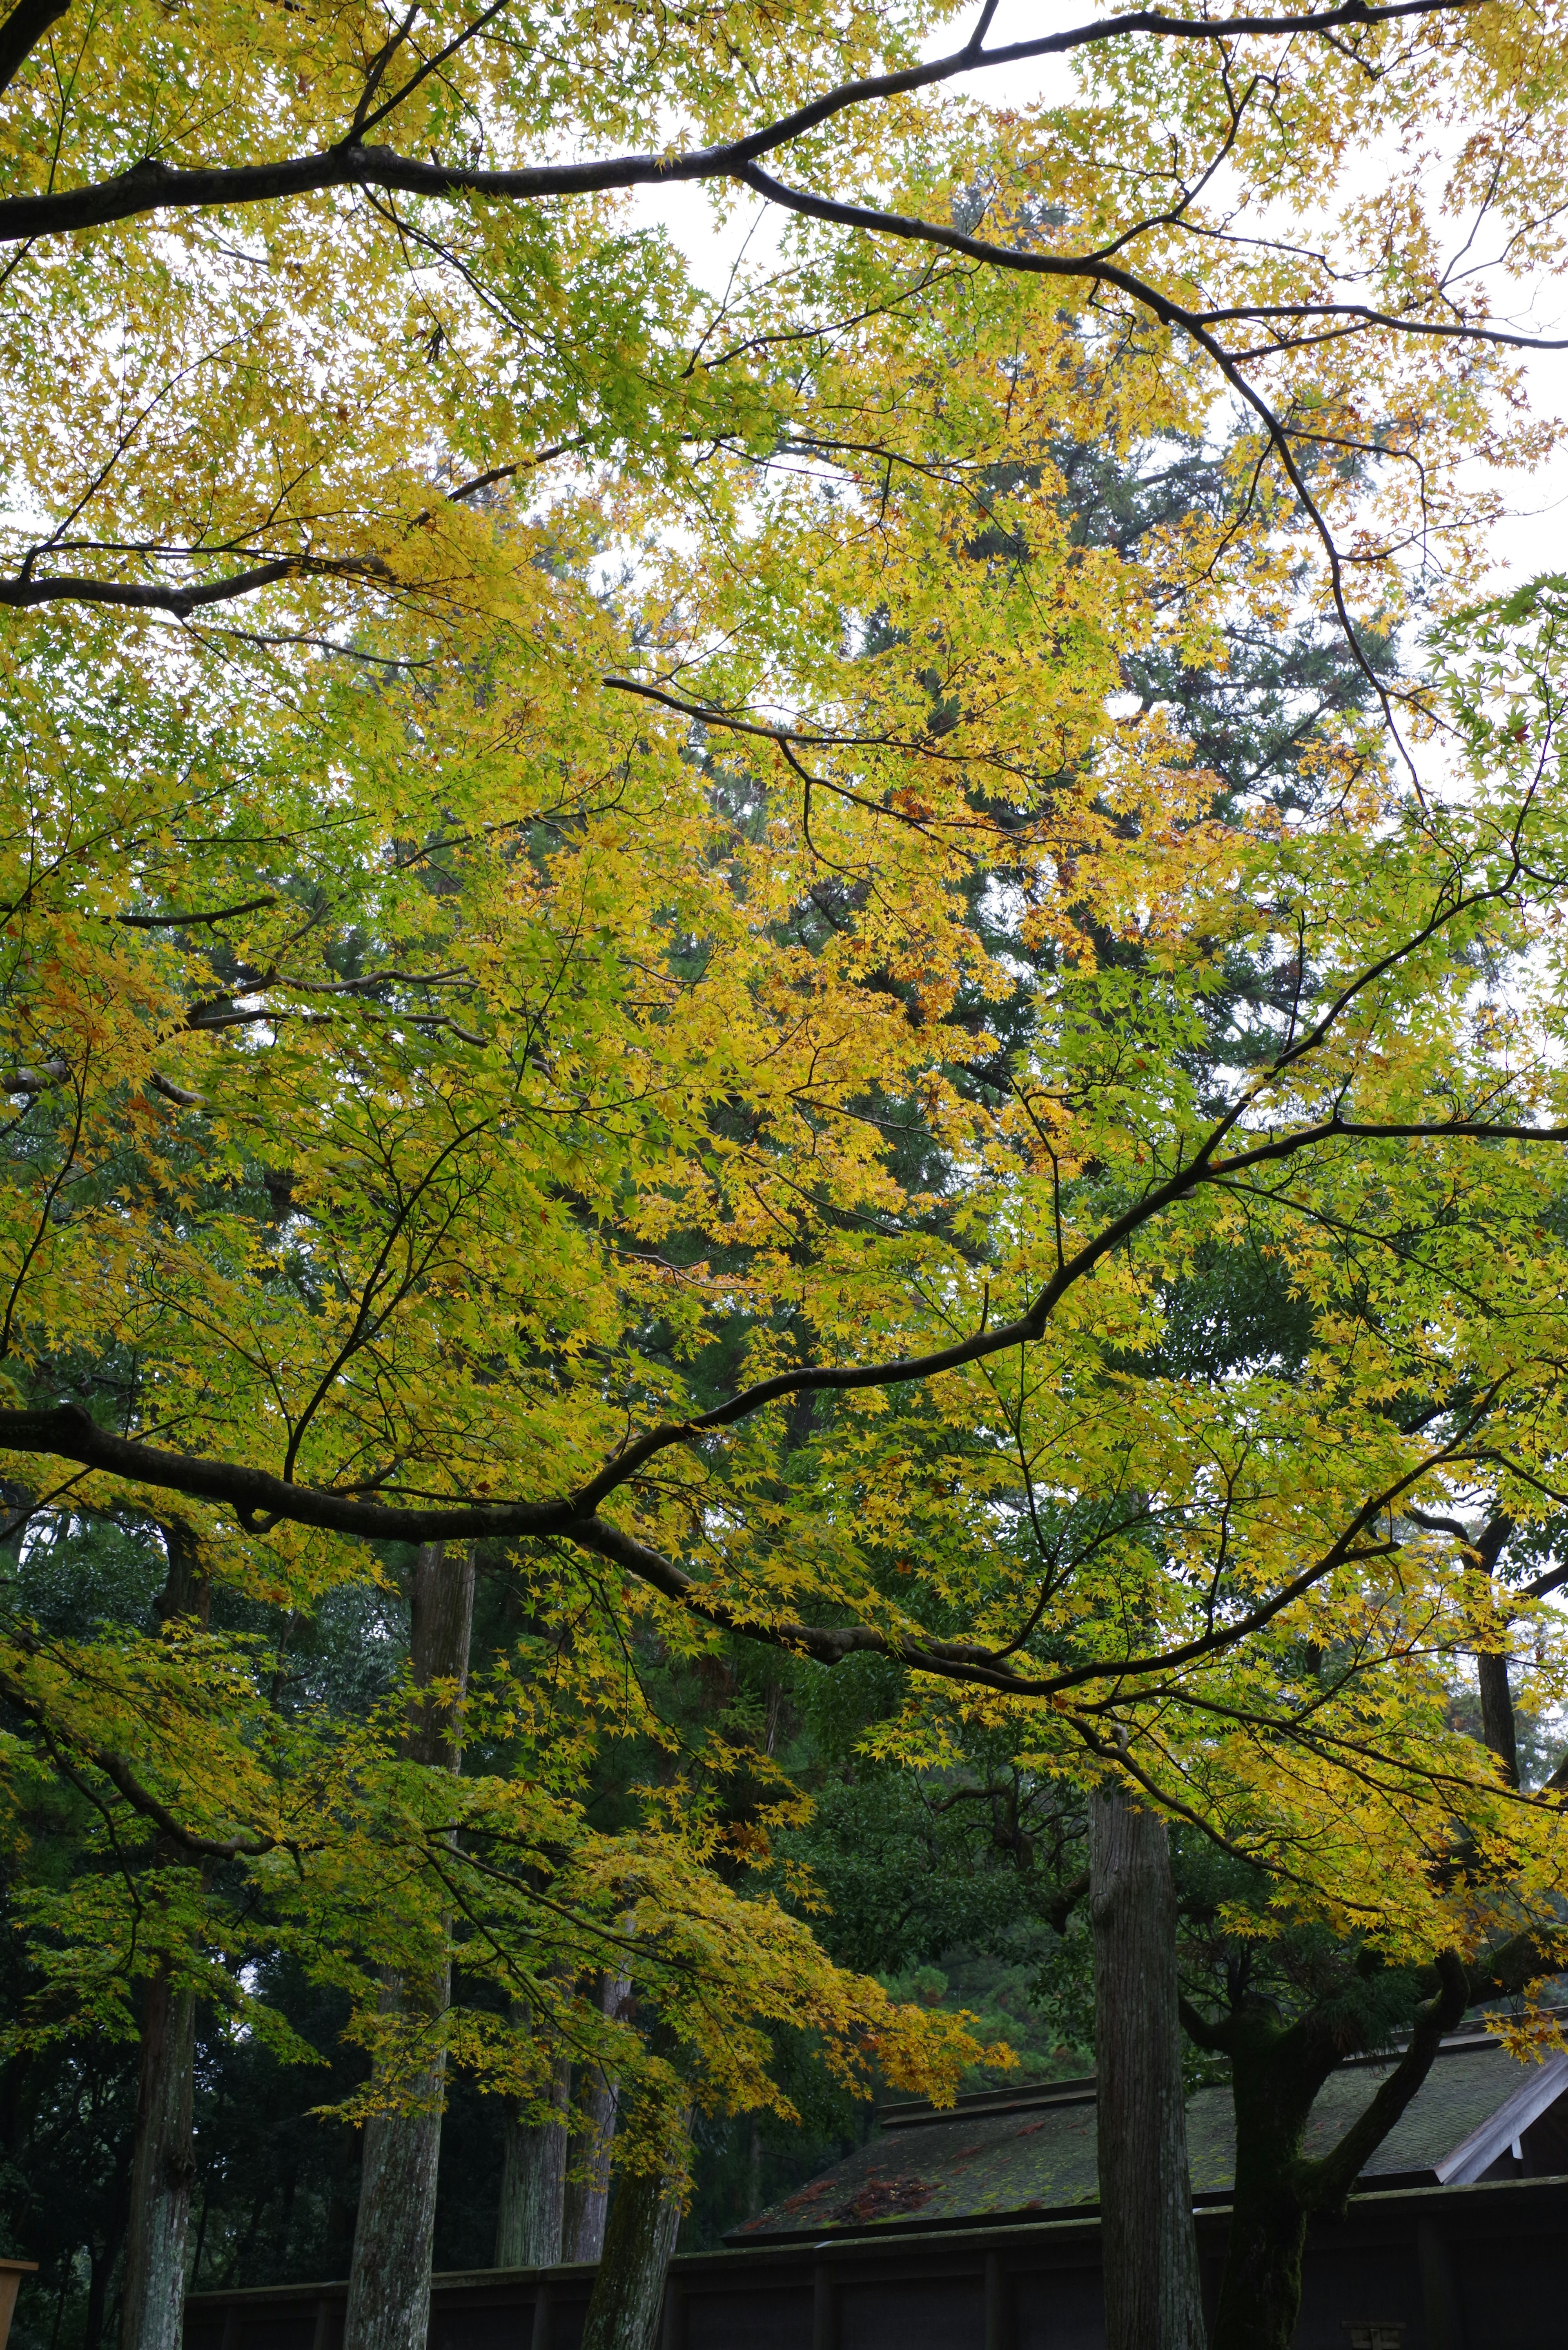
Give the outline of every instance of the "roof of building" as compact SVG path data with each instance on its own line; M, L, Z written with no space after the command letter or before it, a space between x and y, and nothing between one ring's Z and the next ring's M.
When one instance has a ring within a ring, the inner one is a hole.
M947 2112L917 2103L886 2108L868 2144L752 2221L728 2241L741 2242L893 2224L941 2225L1095 2207L1097 2200L1095 2083L1091 2079L1021 2085L961 2098ZM1568 2092L1568 2054L1521 2062L1490 2033L1470 2032L1446 2042L1419 2092L1361 2174L1367 2187L1471 2183ZM1234 2137L1231 2090L1219 2086L1199 2090L1188 2102L1189 2152L1194 2197L1201 2201L1227 2199L1233 2179ZM1397 2060L1387 2057L1351 2062L1332 2075L1314 2105L1303 2147L1311 2158L1335 2145Z

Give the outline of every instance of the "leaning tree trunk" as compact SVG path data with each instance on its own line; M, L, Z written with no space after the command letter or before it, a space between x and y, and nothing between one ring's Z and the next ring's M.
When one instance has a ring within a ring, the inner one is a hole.
M681 2212L682 2149L673 2153L659 2175L623 2175L618 2184L579 2350L656 2350L669 2266L678 2234Z
M142 2015L137 2122L130 2173L120 2327L121 2350L178 2350L182 2340L186 2251L193 2176L192 2135L195 2000L190 1990L173 1990L161 1968L147 1981Z
M569 2262L597 2262L603 2252L608 2204L611 2156L618 2118L618 2088L601 2065L589 2066L578 2096L580 2124L568 2147L563 2257ZM630 1991L628 1977L606 1974L601 1981L601 2002L604 2013L611 2018L620 2013Z
M445 2061L440 2053L413 2086L424 2110L376 2116L365 2126L360 2188L342 2350L426 2350ZM421 1547L415 1566L411 1616L411 1665L416 1690L439 1679L466 1689L474 1583L473 1549L464 1545L449 1565L443 1543ZM410 1759L456 1773L461 1767L461 1718L456 1709L432 1700L412 1705L402 1752ZM444 1957L427 1980L389 1979L382 1995L385 2006L416 2010L434 2023L444 2011L450 1998L450 1960Z
M493 2263L498 2268L552 2266L563 2258L570 2066L564 2059L553 2068L549 2098L556 2116L544 2124L524 2125L509 2113L504 2124L504 2155Z
M1133 1804L1119 1785L1098 1789L1090 1799L1090 1901L1095 1976L1098 2153L1106 2350L1204 2350L1205 2331L1189 2170L1180 2057L1175 1894L1166 1831L1159 1816Z
M137 2118L129 2186L120 2320L121 2350L177 2350L182 2337L187 2238L195 2168L192 2132L195 2018L195 1994L171 1986L166 1965L161 1964L146 1983L140 2026ZM159 1522L167 1558L166 1581L153 1606L164 1623L185 1620L205 1627L210 1617L211 1587L196 1537L182 1519ZM164 1866L179 1860L179 1849L160 1838L156 1857Z

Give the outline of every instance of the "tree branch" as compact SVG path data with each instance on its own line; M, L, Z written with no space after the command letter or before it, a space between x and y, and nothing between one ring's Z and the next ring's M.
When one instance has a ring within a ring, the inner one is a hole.
M20 0L0 26L0 92L7 87L27 57L51 26L67 10L71 0Z
M1179 2013L1183 2029L1195 2044L1210 2053L1230 2054L1231 2043L1229 2017L1214 2022L1205 2018L1182 1993L1179 1998Z
M1303 2210L1341 2213L1365 2164L1391 2131L1425 2081L1445 2034L1460 2022L1471 1995L1468 1970L1456 1951L1448 1949L1435 1960L1439 1990L1417 2016L1407 2048L1397 2067L1336 2146L1316 2161L1298 2160L1292 2168L1292 2185Z
M187 911L161 915L119 913L99 918L119 926L143 930L177 929L213 925L253 912L268 909L277 903L276 894L270 892L234 905L209 911Z
M850 80L742 138L676 155L629 153L596 161L491 171L414 160L353 139L316 153L248 165L181 169L146 159L105 182L0 202L0 243L69 233L161 210L188 210L274 202L338 187L374 186L437 198L469 193L521 201L732 175L846 110L929 88L983 68L1004 68L1139 34L1168 39L1209 41L1320 33L1428 16L1465 14L1481 0L1393 0L1383 6L1345 0L1342 5L1321 11L1191 18L1144 8L1044 36L988 49L966 46L941 57L899 70Z
M0 1694L44 1733L48 1742L63 1743L105 1775L134 1811L155 1825L191 1857L221 1860L261 1856L278 1848L279 1837L213 1839L191 1831L141 1783L125 1758L66 1731L39 1700L32 1696L12 1675L0 1669Z
M384 579L389 576L386 565L378 557L358 558L335 565L299 556L287 556L226 577L186 588L66 575L0 580L0 607L27 608L67 599L121 608L166 611L178 618L249 595L286 578L296 577L370 577Z

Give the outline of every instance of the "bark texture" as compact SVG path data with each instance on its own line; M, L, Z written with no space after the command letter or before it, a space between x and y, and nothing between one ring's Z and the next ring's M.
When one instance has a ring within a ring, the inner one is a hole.
M1090 1900L1096 2002L1098 2158L1107 2350L1204 2350L1205 2330L1189 2169L1180 2052L1175 1892L1165 1827L1158 1816L1133 1804L1120 1787L1105 1787L1090 1798Z
M1483 1742L1499 1760L1509 1785L1518 1788L1519 1773L1515 1717L1509 1683L1507 1655L1499 1651L1479 1651L1477 1660ZM1494 1578L1501 1557L1513 1528L1511 1520L1500 1512L1484 1528L1475 1547L1479 1566L1489 1579Z
M573 2133L568 2148L563 2257L569 2262L597 2262L605 2244L611 2155L618 2117L618 2088L599 2066L589 2067L578 2088L579 2127ZM618 2014L629 1995L629 1981L626 1976L606 1974L601 1980L601 2003L607 2017Z
M172 1989L161 1970L147 1982L142 2016L137 2123L130 2172L120 2327L121 2350L180 2350L182 2333L185 2262L194 2168L192 2137L195 2002L192 1992Z
M360 2188L342 2350L426 2350L445 2062L439 2055L414 2086L430 2109L379 2116L365 2125ZM414 1571L411 1615L411 1665L417 1692L437 1682L456 1684L457 1703L445 1692L413 1700L402 1749L410 1759L455 1773L461 1766L461 1696L466 1688L474 1582L473 1550L437 1544L421 1548ZM438 2018L450 2000L450 1963L444 1960L428 1980L389 1979L383 2001Z
M1483 1738L1486 1746L1499 1759L1509 1785L1516 1788L1520 1785L1515 1720L1508 1676L1508 1659L1502 1653L1482 1651L1477 1657Z
M161 1621L168 1624L183 1617L207 1628L211 1613L211 1582L197 1537L184 1521L173 1518L158 1522L168 1564L164 1586L154 1602L154 1610Z
M498 2268L553 2266L563 2259L570 2067L564 2060L556 2064L551 2082L551 2100L556 2117L543 2124L523 2124L509 2113L504 2125L504 2155L493 2264Z
M1182 2011L1189 2029L1201 2044L1231 2055L1236 2126L1236 2168L1228 2253L1213 2339L1213 2350L1291 2350L1301 2303L1303 2253L1309 2215L1314 2210L1341 2211L1364 2166L1402 2115L1427 2076L1444 2034L1462 2017L1470 1990L1466 1970L1454 1953L1443 1953L1437 1963L1439 1991L1418 2012L1402 2058L1329 2155L1310 2163L1301 2154L1306 2122L1321 2088L1345 2055L1376 2044L1377 2034L1345 2010L1309 2013L1287 2025L1270 2001L1244 1997L1216 2024Z
M425 2350L429 2324L431 2277L441 2119L439 2109L429 2113L389 2115L368 2122L364 2130L360 2191L345 2327L345 2350ZM440 2094L443 2077L438 2066L421 2085Z
M162 1966L147 1981L141 2015L137 2118L126 2207L125 2263L120 2303L121 2350L178 2350L182 2338L187 2240L195 2167L192 2137L195 2002L193 1992L173 1988ZM211 1586L198 1541L182 1519L159 1522L168 1564L164 1586L154 1602L155 1614L167 1625L184 1618L205 1627L210 1617ZM161 1838L155 1851L160 1864L167 1866L181 1856Z
M462 1762L462 1699L467 1685L474 1589L474 1562L472 1545L454 1546L440 1543L421 1546L417 1555L412 1585L410 1619L410 1660L416 1690L425 1690L433 1683L455 1684L456 1702L445 1693L414 1700L402 1749L410 1759L457 1773Z
M1301 2297L1307 2209L1297 2194L1292 2176L1313 2104L1333 2064L1332 2055L1314 2064L1305 2033L1282 2033L1278 2015L1260 2002L1231 2018L1232 2089L1237 2140L1233 2210L1215 2333L1215 2350L1282 2350L1292 2342Z
M618 2183L581 2340L581 2350L657 2350L668 2271L680 2227L682 2164L680 2154L673 2154L660 2176L623 2176Z

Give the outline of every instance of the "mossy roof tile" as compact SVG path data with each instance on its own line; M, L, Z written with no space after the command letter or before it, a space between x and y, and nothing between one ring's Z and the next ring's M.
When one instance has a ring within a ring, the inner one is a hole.
M1091 2089L1065 2095L1044 2083L1002 2109L961 2109L950 2116L898 2119L851 2156L748 2223L737 2240L919 2220L928 2223L1078 2208L1097 2200L1096 2110ZM1446 2047L1422 2088L1362 2174L1368 2181L1434 2174L1441 2161L1518 2090L1531 2070L1493 2042ZM1229 2088L1199 2090L1188 2106L1189 2162L1195 2196L1223 2196L1233 2178L1234 2139ZM1392 2068L1390 2064L1353 2064L1332 2076L1314 2105L1303 2148L1309 2158L1322 2155L1336 2143Z

